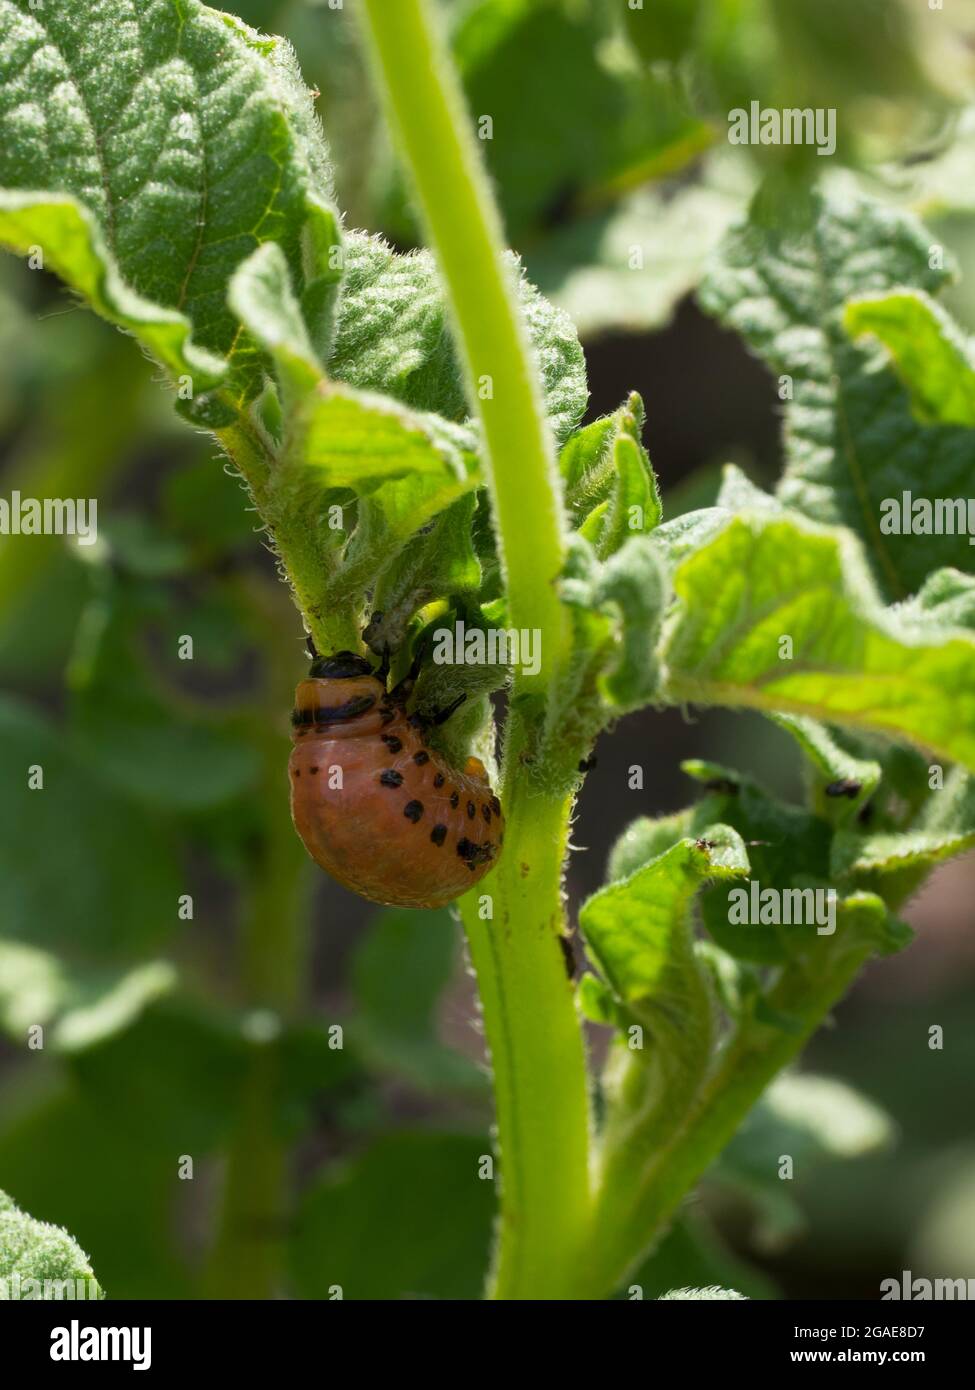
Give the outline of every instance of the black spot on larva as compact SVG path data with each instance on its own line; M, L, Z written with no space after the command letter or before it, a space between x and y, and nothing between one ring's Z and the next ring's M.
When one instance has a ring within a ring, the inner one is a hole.
M457 851L458 855L471 867L491 860L495 852L494 847L489 841L479 844L471 841L466 836L458 840Z
M433 783L434 787L438 789L444 786L445 780L445 775L439 772L435 775Z
M408 717L407 721L410 726L418 730L423 730L426 726L426 720L418 713L414 713Z
M301 773L300 774L300 769L295 769L294 772L294 776L296 777L300 777Z
M402 742L396 735L384 734L379 736L391 753L396 754L402 750Z
M310 774L317 774L319 770L317 766L311 766L309 769Z
M429 753L424 750L421 750L414 754L413 759L414 763L420 766L426 764L429 760Z
M476 809L475 804L471 801L467 801L467 814L470 819L474 818L476 814Z
M438 824L433 829L430 836L431 841L439 847L443 845L447 834L447 826L443 824Z
M387 709L382 712L381 717L382 723L385 725L392 721L396 716L396 711L392 709Z
M491 809L487 803L481 805L481 811L485 822L490 823L491 819Z
M403 781L403 775L394 769L386 769L380 775L379 780L382 785L393 788L399 787Z
M452 791L450 798L450 804L453 809L457 808L459 804L459 795L456 791Z
M404 816L415 824L422 817L424 810L423 804L417 800L411 800L404 808Z
M490 803L492 809L496 815L501 815L501 805L499 800L496 796L492 796Z

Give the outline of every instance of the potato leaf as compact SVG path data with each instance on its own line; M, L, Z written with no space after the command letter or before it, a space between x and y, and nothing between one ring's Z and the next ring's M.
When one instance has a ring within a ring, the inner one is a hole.
M755 509L738 515L677 565L673 581L678 604L666 632L663 655L668 668L670 698L808 715L835 724L859 726L899 738L975 768L975 642L963 629L918 624L881 604L854 537L844 529L820 527L793 515Z
M658 526L663 516L656 476L641 441L644 424L644 408L640 396L633 391L625 404L610 416L599 419L572 435L559 455L566 494L566 503L581 534L592 544L599 560L607 560L632 536L649 534Z
M751 222L731 232L701 291L703 306L739 331L778 377L785 408L786 471L777 492L783 501L817 521L846 524L859 534L875 577L887 599L901 599L918 588L932 568L949 565L970 572L975 556L966 534L888 534L882 527L882 504L907 492L928 500L966 498L975 466L975 434L964 424L946 422L966 419L957 401L966 394L963 349L942 315L934 319L922 294L943 286L948 274L932 254L933 238L916 220L865 198L817 199L811 223L794 226ZM922 424L883 346L854 343L846 331L878 328L882 301L886 336L896 333L902 345L894 359L899 372L911 374L913 398L925 401L925 415L946 423ZM915 352L908 361L902 341L916 329ZM872 308L856 306L866 295Z
M709 971L695 943L690 911L695 896L707 881L740 878L748 874L748 856L740 837L726 825L709 825L699 839L683 838L626 878L605 886L581 905L579 920L589 956L601 973L602 980L585 977L579 996L580 1005L594 1021L615 1024L618 1030L602 1079L608 1115L601 1143L607 1153L638 1127L647 1152L652 1152L688 1110L707 1071L717 1032L717 1002Z
M659 554L648 538L633 536L603 563L596 559L590 545L580 536L574 537L561 586L562 597L573 617L576 653L557 697L559 707L554 719L572 718L568 709L581 698L592 702L593 735L607 719L649 702L657 696L661 677L656 645L669 592L667 576Z
M838 825L854 819L875 792L881 777L881 765L875 761L857 757L847 750L829 728L805 716L779 714L773 716L774 721L793 736L805 755L813 811L818 815Z
M23 193L5 190L0 191L0 244L25 257L40 251L45 265L81 295L98 314L135 335L173 376L188 375L196 395L216 385L226 372L221 358L194 343L191 324L184 314L144 299L125 283L107 249L101 229L89 211L67 195Z
M747 187L726 186L721 161L710 155L705 157L703 180L666 192L644 186L615 205L554 228L537 247L532 246L526 254L529 273L546 297L570 315L584 342L605 331L641 332L667 324L679 300L697 286L708 259L733 221L738 219Z
M927 871L937 863L975 846L975 779L959 766L951 771L942 789L931 792L925 805L907 828L896 832L888 831L866 834L848 831L835 837L831 854L831 870L838 876L853 876L856 881L888 894L893 890L900 898L913 889Z
M747 1301L746 1295L740 1293L735 1290L714 1286L699 1288L685 1288L673 1289L661 1295L659 1301L673 1300L692 1301Z
M916 595L899 607L898 612L901 618L921 624L932 620L944 627L964 628L975 631L975 578L952 568L933 571Z
M103 1296L86 1255L71 1236L61 1228L33 1218L21 1211L7 1194L0 1190L0 1299L40 1298L50 1300L68 1297L98 1298Z
M398 255L381 238L351 232L344 247L344 275L334 348L328 363L329 375L363 391L382 391L417 411L434 413L450 421L464 421L471 415L447 320L447 310L434 259L427 250ZM575 328L565 313L552 307L524 277L517 257L508 252L506 259L516 283L527 332L537 355L545 408L557 440L564 440L582 417L588 396L583 355Z
M195 0L168 0L149 6L118 0L99 6L35 6L28 0L11 0L0 12L0 185L10 190L0 205L0 239L23 254L34 246L97 310L139 337L173 374L191 379L197 416L206 423L222 417L204 393L222 376L233 399L246 399L260 388L261 366L256 348L226 304L227 285L236 267L262 242L275 241L288 261L312 340L325 352L331 336L338 223L329 199L329 170L324 142L289 46Z
M975 427L975 369L971 347L947 313L923 291L899 290L885 295L859 296L846 304L843 325L854 338L869 334L878 339L890 352L896 372L907 388L916 416L925 423L943 423Z
M860 900L863 891L882 892L882 885L856 877L837 884L834 854L848 832L817 813L780 801L749 777L713 763L692 761L683 763L683 770L702 784L708 794L686 815L695 831L704 821L717 819L731 826L747 846L750 868L743 901L738 886L717 883L702 894L702 920L714 942L736 962L779 964L798 959L807 963L814 957L818 943L848 929L865 931L883 951L899 950L911 936L903 926L885 913L879 897L870 898L880 913L876 921ZM668 828L666 823L635 823L629 841L625 837L614 850L613 863L631 863L648 839L660 843ZM780 912L765 914L763 896L770 889L777 895ZM745 981L731 981L732 1012L739 1012L737 998ZM831 918L828 898L814 895L833 893L835 916ZM720 976L727 962L712 960Z
M748 857L739 835L725 825L712 826L698 839L682 839L628 877L602 888L581 906L579 920L591 958L599 968L626 1014L645 1022L653 1033L660 1032L672 1042L680 1037L696 1049L710 1034L710 1006L704 972L695 960L687 912L696 893L708 880L743 878L749 871Z

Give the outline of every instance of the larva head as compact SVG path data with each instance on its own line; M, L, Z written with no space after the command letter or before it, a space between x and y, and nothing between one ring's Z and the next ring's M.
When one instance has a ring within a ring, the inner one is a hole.
M313 729L327 728L330 737L358 736L379 730L384 723L382 703L386 696L385 686L377 677L366 660L355 653L344 651L328 657L316 657L312 662L309 678L297 684L292 722L296 741Z

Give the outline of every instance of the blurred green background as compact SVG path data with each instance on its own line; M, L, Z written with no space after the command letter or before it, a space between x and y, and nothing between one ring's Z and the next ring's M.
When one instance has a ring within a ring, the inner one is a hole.
M80 309L51 277L6 257L0 264L0 495L98 498L99 544L88 549L58 538L0 537L0 1139L0 1186L35 1216L65 1225L90 1254L100 1281L116 1297L314 1297L476 1297L483 1282L494 1202L491 1183L475 1181L477 1155L490 1152L491 1109L472 984L450 914L377 913L308 864L288 819L286 766L291 689L303 670L302 629L242 491L207 438L180 423L133 343ZM620 0L458 0L443 6L473 115L494 122L484 148L513 244L542 290L570 311L584 338L595 418L636 388L647 402L647 441L671 516L713 500L719 464L733 458L768 486L779 470L777 395L764 369L694 306L693 291L710 250L756 196L783 217L815 179L856 185L922 214L964 272L948 300L965 328L975 330L974 6L891 0L648 0L643 12ZM943 866L906 913L919 935L905 956L872 965L803 1064L834 1079L811 1115L783 1083L733 1147L639 1279L647 1297L673 1286L720 1282L760 1297L876 1298L884 1276L975 1276L975 1134L972 1122L975 860ZM789 795L800 778L787 736L755 715L631 716L601 743L578 810L569 907L600 884L610 844L633 817L679 809L691 796L681 758L724 758ZM333 150L337 199L348 219L409 248L419 236L375 107L357 38L355 2L243 0L244 19L293 40ZM727 112L750 103L837 108L838 152L827 161L807 149L729 147ZM796 1155L795 1182L770 1184L758 1174L779 1151ZM926 1042L932 1024L944 1027L945 1047L933 1060ZM627 790L631 763L647 768L646 791ZM43 767L43 791L26 787L31 765ZM42 1024L44 1048L24 1042Z

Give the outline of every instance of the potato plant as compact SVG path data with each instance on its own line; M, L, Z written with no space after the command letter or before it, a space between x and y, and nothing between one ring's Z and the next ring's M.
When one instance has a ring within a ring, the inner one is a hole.
M121 534L71 659L76 725L66 752L38 718L5 712L28 765L92 766L127 795L157 776L193 814L247 786L260 797L247 871L254 895L243 969L262 1008L247 1017L247 1056L216 1062L241 1090L205 1293L270 1295L283 1285L280 1249L240 1254L241 1215L287 1207L287 1143L277 1123L285 1070L336 1065L321 1035L308 1051L293 923L307 879L289 818L279 735L306 634L319 654L347 651L391 664L390 683L418 671L409 707L421 716L464 700L430 738L453 766L474 754L492 771L507 823L504 849L490 874L456 902L479 995L494 1101L496 1221L483 1287L498 1299L606 1299L625 1291L756 1106L815 1111L823 1095L788 1069L870 960L909 945L901 911L937 864L975 844L975 588L966 496L975 463L975 359L938 295L952 276L952 258L916 218L851 181L770 179L722 211L698 299L769 366L783 410L784 472L771 493L728 464L713 503L668 520L644 442L644 402L621 381L617 411L586 423L587 369L573 321L536 288L511 250L457 69L430 0L363 0L357 5L376 107L401 162L385 196L424 244L409 252L349 223L337 205L324 133L289 46L195 0L119 0L69 4L0 3L0 242L58 277L151 358L185 428L214 440L247 496L299 614L290 626L270 594L238 582L232 600L273 653L273 678L257 720L231 713L204 748L196 715L181 724L178 754L140 735L130 704L157 698L130 669L115 624L170 558ZM621 825L605 884L578 909L587 968L573 979L563 885L573 815L598 737L644 706L758 710L797 743L807 776L803 804L784 803L728 757L686 765L698 795L684 811ZM4 1018L15 1036L36 1021L23 993L39 990L66 1052L84 1072L88 1046L174 988L168 961L77 984L28 928L2 958ZM633 62L678 63L694 38L677 5L624 17ZM537 635L537 659L437 663L437 633ZM428 1151L422 1140L396 1153L402 1184L477 1181L467 1144ZM330 1207L291 1259L304 1292L356 1297L328 1250ZM400 1009L396 928L370 961L375 1021ZM668 132L692 159L708 144L700 114ZM509 224L529 228L542 205L511 195L497 169ZM714 67L711 101L735 84ZM593 187L610 176L588 148ZM152 817L128 825L134 837L154 834ZM404 972L401 989L439 989Z

